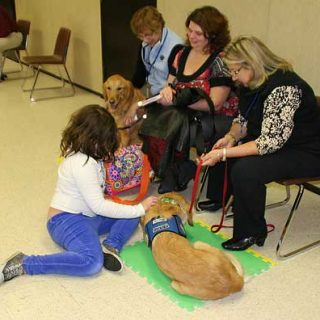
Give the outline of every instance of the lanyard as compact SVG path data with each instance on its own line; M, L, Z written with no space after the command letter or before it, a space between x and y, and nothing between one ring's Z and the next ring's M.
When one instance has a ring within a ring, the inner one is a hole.
M151 64L150 62L150 58L151 52L153 48L153 47L151 48L149 52L148 59L145 59L145 50L143 50L143 59L149 67L147 70L147 75L146 80L148 83L148 77L150 73L153 68L156 61L158 59L159 55L162 50L164 44L168 35L168 31L166 28L166 33L163 41L157 53L155 58Z
M243 130L245 126L246 128L247 120L248 122L247 118L250 112L254 106L257 101L259 94L258 92L257 92L249 105L249 106L244 115L245 116L240 115L240 132L241 138L243 135Z

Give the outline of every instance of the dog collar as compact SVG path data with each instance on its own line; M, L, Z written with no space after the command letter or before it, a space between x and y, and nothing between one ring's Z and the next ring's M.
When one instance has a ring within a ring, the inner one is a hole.
M175 199L168 197L164 197L159 200L163 203L168 203L174 205L179 205L177 201Z
M184 237L186 237L186 233L181 219L178 215L174 215L169 219L168 219L161 217L157 217L152 219L146 224L145 229L147 237L148 246L152 248L152 242L155 237L162 232L171 232L175 233Z

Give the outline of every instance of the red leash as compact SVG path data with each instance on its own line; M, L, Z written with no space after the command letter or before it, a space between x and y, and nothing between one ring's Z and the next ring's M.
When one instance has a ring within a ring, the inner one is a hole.
M233 226L229 225L223 225L226 214L226 198L228 186L228 178L227 161L225 162L224 183L223 188L222 207L222 211L221 218L219 224L214 224L210 227L211 232L215 233L219 232L222 228L233 228ZM197 193L200 174L202 166L202 161L200 158L199 160L194 181L194 183L192 193L191 202L189 210L189 214L191 215ZM268 233L274 231L275 227L273 224L267 224L268 229L269 227Z
M228 176L227 164L227 160L225 163L224 181L223 188L222 207L222 211L221 218L219 224L213 224L210 229L212 231L210 232L216 233L222 229L223 228L233 228L233 226L227 226L223 224L224 222L225 217L226 213L226 203L225 205L227 191L228 187L228 179L227 174Z
M192 192L191 201L189 211L189 215L192 215L192 212L195 201L197 194L199 181L201 169L202 167L202 160L200 159L199 158L198 163L195 176L194 181Z

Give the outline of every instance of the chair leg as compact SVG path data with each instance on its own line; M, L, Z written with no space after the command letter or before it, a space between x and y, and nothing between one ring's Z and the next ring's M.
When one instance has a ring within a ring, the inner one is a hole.
M286 204L287 204L290 199L291 196L290 191L290 186L286 185L286 198L284 200L274 203L266 205L265 209L270 209L285 205Z
M286 253L285 254L281 252L288 232L290 228L295 216L297 211L302 197L304 192L304 186L305 185L301 184L297 186L299 187L298 192L288 218L283 229L281 236L278 242L276 250L276 254L278 258L283 260L287 258L291 257L299 253L301 253L314 247L320 244L320 240L319 240Z
M53 99L74 96L75 92L75 89L68 72L66 67L64 64L63 66L71 88L71 92L66 94L50 96L48 97L40 97L38 98L34 96L34 92L37 91L43 90L58 89L62 89L65 87L65 83L66 81L63 77L60 71L60 69L58 69L59 75L59 79L62 83L62 85L60 86L56 86L46 87L36 88L36 84L38 80L39 75L41 71L41 65L39 65L36 72L35 79L34 81L31 90L30 88L26 89L25 86L26 79L22 85L22 90L25 92L30 92L30 100L33 102L43 100ZM30 66L33 70L33 66L30 65Z
M8 75L15 74L17 75L7 76L9 77L5 80L12 80L25 79L30 78L34 76L34 72L33 68L31 73L27 72L24 72L24 66L20 58L18 50L14 50L14 53L17 61L15 62L19 63L19 69L9 70L5 72ZM5 54L4 53L2 69L4 69L5 61L7 58ZM25 52L27 53L27 51L25 48Z
M208 177L209 173L209 166L207 166L201 178L200 185L200 189L196 198L195 205L195 209L198 213L199 212L201 211L198 206L198 203L202 194L203 188L204 190L205 183ZM231 195L225 207L225 218L228 219L232 218L233 216L233 212L229 213L229 211L232 205L234 200L234 196L232 195Z

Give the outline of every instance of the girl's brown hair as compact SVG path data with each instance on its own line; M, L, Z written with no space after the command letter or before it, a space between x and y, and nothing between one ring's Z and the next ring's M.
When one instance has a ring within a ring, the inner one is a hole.
M69 122L63 132L61 142L60 144L61 156L66 157L69 155L80 152L97 160L104 160L109 161L113 159L114 153L119 146L119 141L116 124L111 114L104 108L98 105L87 105L72 114Z
M196 9L186 18L185 26L188 28L191 21L200 26L205 36L209 41L208 46L208 51L211 53L215 51L220 52L230 41L230 34L228 22L227 18L217 9L211 6L205 6Z

